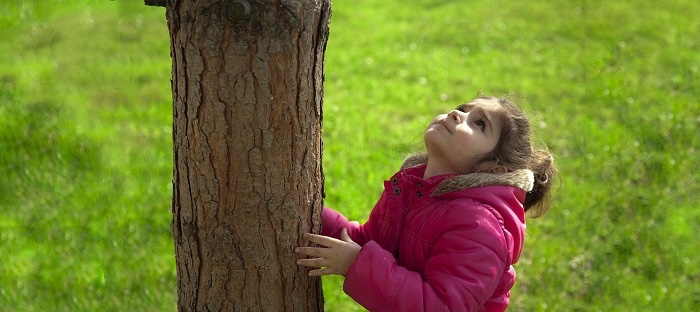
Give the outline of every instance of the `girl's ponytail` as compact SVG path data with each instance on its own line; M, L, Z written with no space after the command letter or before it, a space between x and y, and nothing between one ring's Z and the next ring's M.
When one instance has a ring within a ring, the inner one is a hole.
M551 201L551 188L555 178L558 176L558 171L554 163L553 155L546 149L533 150L532 157L528 167L534 174L534 185L532 191L528 192L524 203L524 207L529 216L535 218L544 215L549 209Z

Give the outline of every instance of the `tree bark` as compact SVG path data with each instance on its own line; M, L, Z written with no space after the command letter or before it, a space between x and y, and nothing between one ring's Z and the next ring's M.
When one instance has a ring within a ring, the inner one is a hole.
M330 0L262 0L249 2L245 0L167 0L166 11L171 39L172 70L174 163L172 232L174 237L178 285L178 306L179 310L272 311L322 311L324 306L320 279L309 278L295 263L294 247L303 243L299 236L305 232L319 232L323 193L321 126L322 122L323 64L330 17Z

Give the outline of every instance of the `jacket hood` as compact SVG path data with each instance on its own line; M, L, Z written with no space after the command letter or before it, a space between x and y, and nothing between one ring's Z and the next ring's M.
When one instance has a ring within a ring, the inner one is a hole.
M534 185L534 175L532 171L527 169L520 169L511 172L501 173L474 173L457 175L447 178L432 192L431 196L438 196L447 193L471 188L495 185L503 185L512 186L530 193ZM408 156L404 161L401 169L404 169L428 163L427 162L427 153L416 153Z

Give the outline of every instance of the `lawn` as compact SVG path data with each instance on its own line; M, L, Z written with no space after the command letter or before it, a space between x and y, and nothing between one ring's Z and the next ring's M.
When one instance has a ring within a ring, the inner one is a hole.
M532 118L537 141L553 151L562 177L549 214L528 221L528 234L512 296L511 311L700 311L700 262L695 258L700 246L700 180L695 176L700 166L700 18L700 1L635 1L529 1L361 0L335 1L325 62L324 141L325 204L359 221L365 220L384 183L409 152L422 150L422 132L431 118L481 93L513 97ZM147 7L140 1L1 1L0 9L0 145L0 311L176 310L175 252L171 235L172 117L168 31L163 8ZM342 292L342 277L323 278L328 311L363 310Z

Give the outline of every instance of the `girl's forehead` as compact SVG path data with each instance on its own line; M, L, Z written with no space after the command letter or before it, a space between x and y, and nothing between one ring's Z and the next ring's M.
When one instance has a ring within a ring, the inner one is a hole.
M491 99L477 98L466 104L468 104L476 106L485 106L500 107L500 104L495 100Z
M497 101L488 99L475 99L467 103L460 105L459 108L470 110L474 109L478 109L490 112L494 114L498 114L502 112L503 108Z

